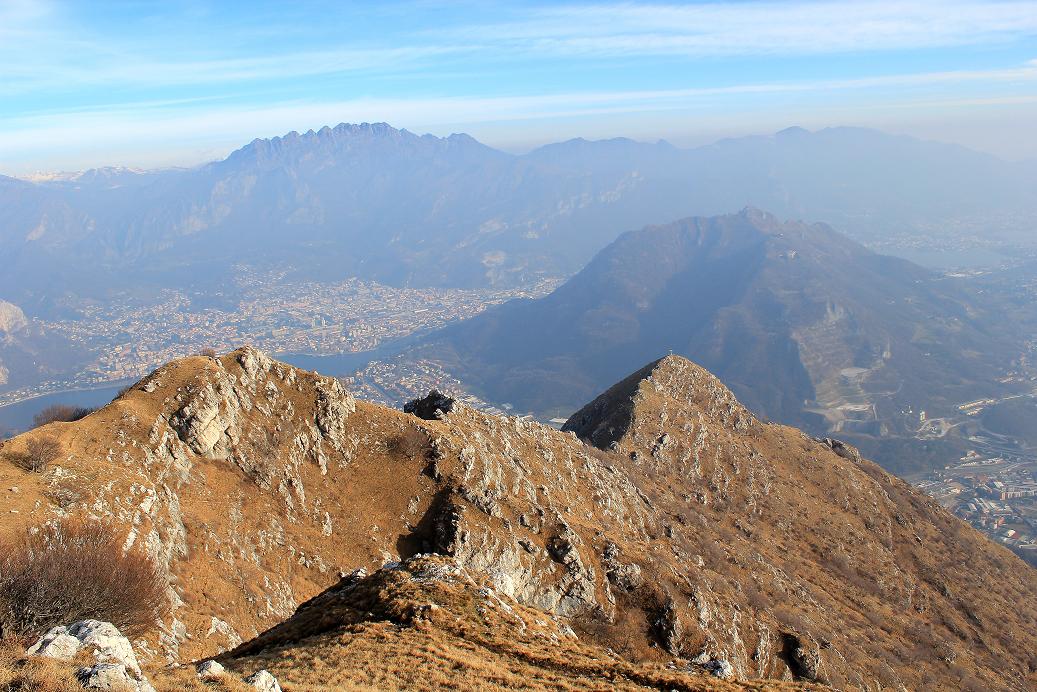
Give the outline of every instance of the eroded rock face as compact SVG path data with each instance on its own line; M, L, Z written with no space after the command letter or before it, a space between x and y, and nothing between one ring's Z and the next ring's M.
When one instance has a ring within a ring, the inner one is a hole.
M618 546L610 541L606 546L602 556L603 564L606 570L606 574L612 585L625 592L634 591L643 585L643 579L641 567L634 563L628 564L622 563Z
M319 585L334 568L311 546L300 546L299 535L310 537L309 527L319 527L311 542L325 540L336 528L335 503L306 493L327 475L329 462L345 470L361 440L347 422L357 404L337 380L306 373L273 361L255 349L245 348L220 358L192 358L157 369L102 413L96 447L72 450L69 467L58 471L56 489L47 491L49 497L61 498L56 513L86 512L127 526L127 547L141 546L173 576L168 594L174 610L161 627L155 647L173 661L190 654L180 649L183 644L203 655L190 640L218 649L232 647L257 630L252 619L286 617L306 593L297 593L284 565L300 569ZM223 596L252 617L228 616L215 601L209 610L187 604L193 594L174 583L191 551L206 553L203 564L224 588ZM83 479L94 477L91 459L103 459L110 482L93 489ZM190 532L187 517L208 517L202 531ZM241 583L242 573L250 575L251 587ZM266 509L254 514L259 499Z
M23 312L18 306L6 301L0 300L0 334L8 334L22 329L27 326L28 322Z

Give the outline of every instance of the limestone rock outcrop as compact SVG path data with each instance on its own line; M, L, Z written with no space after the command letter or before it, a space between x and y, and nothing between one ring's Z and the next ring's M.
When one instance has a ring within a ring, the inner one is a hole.
M0 300L0 333L7 334L20 330L27 326L28 322L24 313L17 305L6 301Z
M83 687L107 690L118 690L133 689L142 692L155 692L143 674L130 641L111 623L94 620L82 620L67 626L57 626L51 629L26 651L29 655L71 660L84 651L96 661L93 665L81 668L76 674Z
M168 573L171 610L138 647L155 660L184 661L219 657L289 618L320 612L304 604L357 586L385 565L396 565L420 581L433 577L408 561L425 552L441 556L435 574L459 570L505 602L536 610L564 636L607 649L632 662L673 662L676 670L722 660L717 670L738 679L798 679L846 688L948 688L968 683L1003 690L1026 688L1036 668L1012 653L1037 648L1037 580L1018 559L977 534L904 483L867 461L852 459L794 429L761 423L711 374L680 357L663 357L612 387L572 417L562 432L528 419L492 416L454 401L447 412L434 395L428 418L355 400L337 380L292 368L247 347L217 358L194 357L164 365L93 416L51 431L63 452L47 474L29 475L12 464L0 463L0 487L19 486L2 532L21 530L67 514L89 514L125 527L128 546L142 545ZM251 650L249 666L235 669L241 677L266 667L287 685L279 670ZM0 454L18 454L35 431L7 442Z

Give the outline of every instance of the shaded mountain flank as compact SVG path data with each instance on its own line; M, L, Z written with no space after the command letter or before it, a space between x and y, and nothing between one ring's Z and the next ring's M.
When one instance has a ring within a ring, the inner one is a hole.
M400 654L438 679L456 672L458 685L481 669L470 661L487 654L500 663L499 688L526 689L514 677L563 678L608 676L627 687L712 669L738 680L762 679L825 684L846 690L879 688L1021 690L1034 685L1037 666L1037 573L903 482L840 444L757 419L713 375L678 355L657 360L599 396L571 419L565 432L522 418L496 417L435 397L415 415L356 400L338 381L296 369L247 348L222 356L186 358L161 367L104 408L75 423L51 423L0 446L0 539L61 515L89 514L116 522L168 572L172 611L136 643L148 661L187 661L218 656L229 669L266 667L303 690L314 676L377 685L385 667L363 675L363 661ZM47 469L31 474L14 462L42 437L59 445Z
M824 225L780 221L771 215L751 208L734 215L688 219L624 234L552 294L536 300L514 300L432 334L397 359L397 364L424 363L449 374L482 399L546 418L568 415L594 394L658 353L675 352L702 364L727 384L750 409L773 420L801 427L815 434L832 434L848 438L890 469L900 472L945 464L961 455L973 426L949 426L939 434L921 434L942 417L956 415L961 403L1012 392L1023 385L1000 381L1025 353L1025 338L1000 303L957 280L941 277L907 261L876 254Z
M382 123L339 126L254 141L221 160L190 169L151 171L104 169L35 182L0 177L0 241L5 249L5 271L0 277L0 297L39 311L68 291L94 297L104 291L204 282L235 267L277 267L314 281L351 276L398 285L431 286L515 285L574 272L623 231L686 216L728 213L750 204L787 216L831 222L865 242L906 234L938 240L952 232L978 235L991 242L1027 242L1037 210L1037 169L960 148L854 128L833 128L811 133L796 127L768 136L738 138L692 149L620 139L601 141L571 140L517 156L492 149L461 133L447 137L421 136Z

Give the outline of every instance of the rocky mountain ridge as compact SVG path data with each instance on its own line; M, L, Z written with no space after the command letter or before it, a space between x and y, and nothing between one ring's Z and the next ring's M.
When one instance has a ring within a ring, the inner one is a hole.
M300 604L340 582L340 576L433 552L524 607L536 608L572 628L581 643L606 647L631 664L724 660L735 677L814 681L844 688L896 687L1022 689L1033 682L1035 663L1016 656L1037 643L1032 606L1037 581L1020 562L872 463L848 458L797 430L761 423L711 374L675 355L653 363L592 403L561 432L525 419L491 417L457 403L416 406L414 415L355 400L336 380L291 368L248 347L219 358L192 357L163 366L105 408L75 423L55 423L4 443L0 459L14 458L36 437L52 437L61 451L43 474L31 474L0 460L2 496L2 536L65 514L85 513L118 522L168 570L173 610L156 631L138 643L142 657L178 661L206 658L234 648L280 622L307 612ZM237 653L254 657L267 650L262 641Z

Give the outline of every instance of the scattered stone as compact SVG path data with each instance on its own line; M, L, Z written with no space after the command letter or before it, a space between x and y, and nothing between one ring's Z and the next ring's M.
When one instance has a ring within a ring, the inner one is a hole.
M226 675L226 670L220 663L214 660L206 660L197 666L196 671L197 675L201 680L206 681L216 680Z
M244 682L249 685L262 692L283 692L277 680L269 671L263 669L244 679Z

